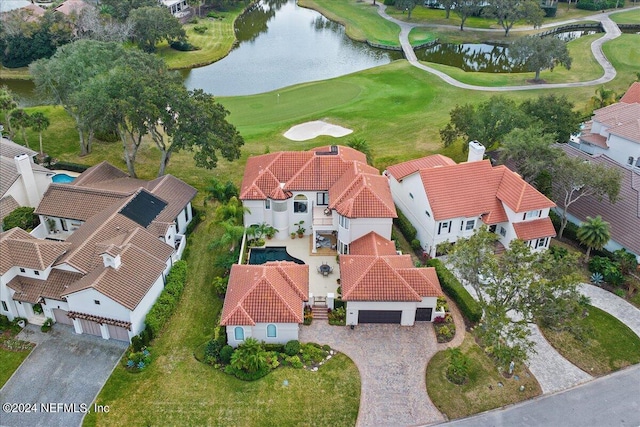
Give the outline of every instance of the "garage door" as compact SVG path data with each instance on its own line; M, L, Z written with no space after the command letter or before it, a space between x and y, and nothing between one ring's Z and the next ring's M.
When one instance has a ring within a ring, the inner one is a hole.
M63 310L59 309L53 309L53 313L54 315L55 321L61 324L69 325L73 325L73 320L67 316L67 312Z
M98 323L83 319L79 319L82 327L83 333L92 335L101 336L100 326Z
M399 324L401 323L402 311L371 310L360 310L358 314L358 323L383 323Z
M415 320L418 321L431 321L432 312L432 308L418 308L417 307Z
M108 330L110 338L112 339L129 342L129 337L127 329L113 325L108 325Z

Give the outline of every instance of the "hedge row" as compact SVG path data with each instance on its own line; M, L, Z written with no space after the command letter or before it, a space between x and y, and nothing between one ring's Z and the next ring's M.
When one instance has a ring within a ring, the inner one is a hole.
M408 242L411 242L416 239L417 234L417 230L415 228L404 214L396 206L397 215L398 215L396 219L393 220L395 224L399 229L402 233Z
M85 171L90 167L85 165L63 161L59 161L54 163L49 163L48 168L52 169L56 169L70 171L80 173ZM46 161L45 164L46 167Z
M620 8L624 7L624 0L578 0L576 7L578 9L595 11L598 10L612 9L616 8L616 4Z
M162 328L173 313L178 303L186 282L187 266L186 262L181 260L175 263L167 276L164 289L146 316L145 321L146 329L150 339L156 338Z
M454 300L467 320L472 323L478 322L482 317L482 309L479 304L468 292L457 279L444 265L439 259L431 259L427 261L427 265L435 268L440 283L445 293Z

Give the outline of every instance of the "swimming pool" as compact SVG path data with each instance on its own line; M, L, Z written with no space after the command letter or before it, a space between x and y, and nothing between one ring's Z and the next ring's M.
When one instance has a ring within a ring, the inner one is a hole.
M57 173L52 177L52 181L59 184L70 183L74 181L75 177L70 176L64 173Z
M303 260L293 257L287 252L286 247L267 247L265 248L252 248L249 255L249 264L254 265L263 264L270 261L290 261L299 264L305 264Z

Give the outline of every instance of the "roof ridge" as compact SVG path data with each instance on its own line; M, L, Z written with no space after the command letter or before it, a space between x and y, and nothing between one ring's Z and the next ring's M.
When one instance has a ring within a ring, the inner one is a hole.
M303 294L290 276L281 264L277 264L276 271L278 271L292 289L304 300L307 296Z

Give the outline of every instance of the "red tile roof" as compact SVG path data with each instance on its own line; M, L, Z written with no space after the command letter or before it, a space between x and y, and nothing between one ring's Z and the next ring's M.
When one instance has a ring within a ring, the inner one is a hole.
M629 88L620 100L620 102L629 103L627 104L636 103L640 103L640 82L634 82Z
M392 241L388 240L373 231L351 242L349 249L350 255L373 255L377 256L386 255L396 255L396 249L395 245Z
M535 220L513 223L517 238L526 241L547 237L554 237L556 234L551 219L548 217Z
M442 291L434 268L414 268L409 255L396 255L394 243L371 231L366 235L352 242L350 246L350 255L340 255L341 284L343 299L347 301L421 301L423 297L442 296Z
M221 325L254 325L258 323L303 323L303 302L308 301L309 287L309 266L284 261L282 262L270 262L260 265L233 265L231 271L220 322Z
M37 239L25 231L17 227L8 231L0 233L0 275L5 273L14 266L38 270L42 271L50 267L53 263L70 249L71 244L66 242L61 242Z
M556 206L553 202L539 192L520 177L503 166L492 167L488 159L483 161L471 162L426 168L420 169L420 176L436 220L441 221L449 218L483 216L486 224L494 224L508 220L502 204L503 203L517 213Z
M431 168L441 166L455 165L457 163L448 157L438 154L429 156L409 161L388 167L387 172L393 176L398 182L407 176L425 168Z
M305 152L281 152L252 157L248 159L240 192L240 200L264 200L268 198L275 200L284 200L291 197L293 191L329 191L330 208L335 209L342 215L352 218L367 218L379 217L392 218L396 216L395 207L386 179L380 175L378 170L366 164L366 155L348 147L336 146L336 150L332 152L330 147L321 147Z

